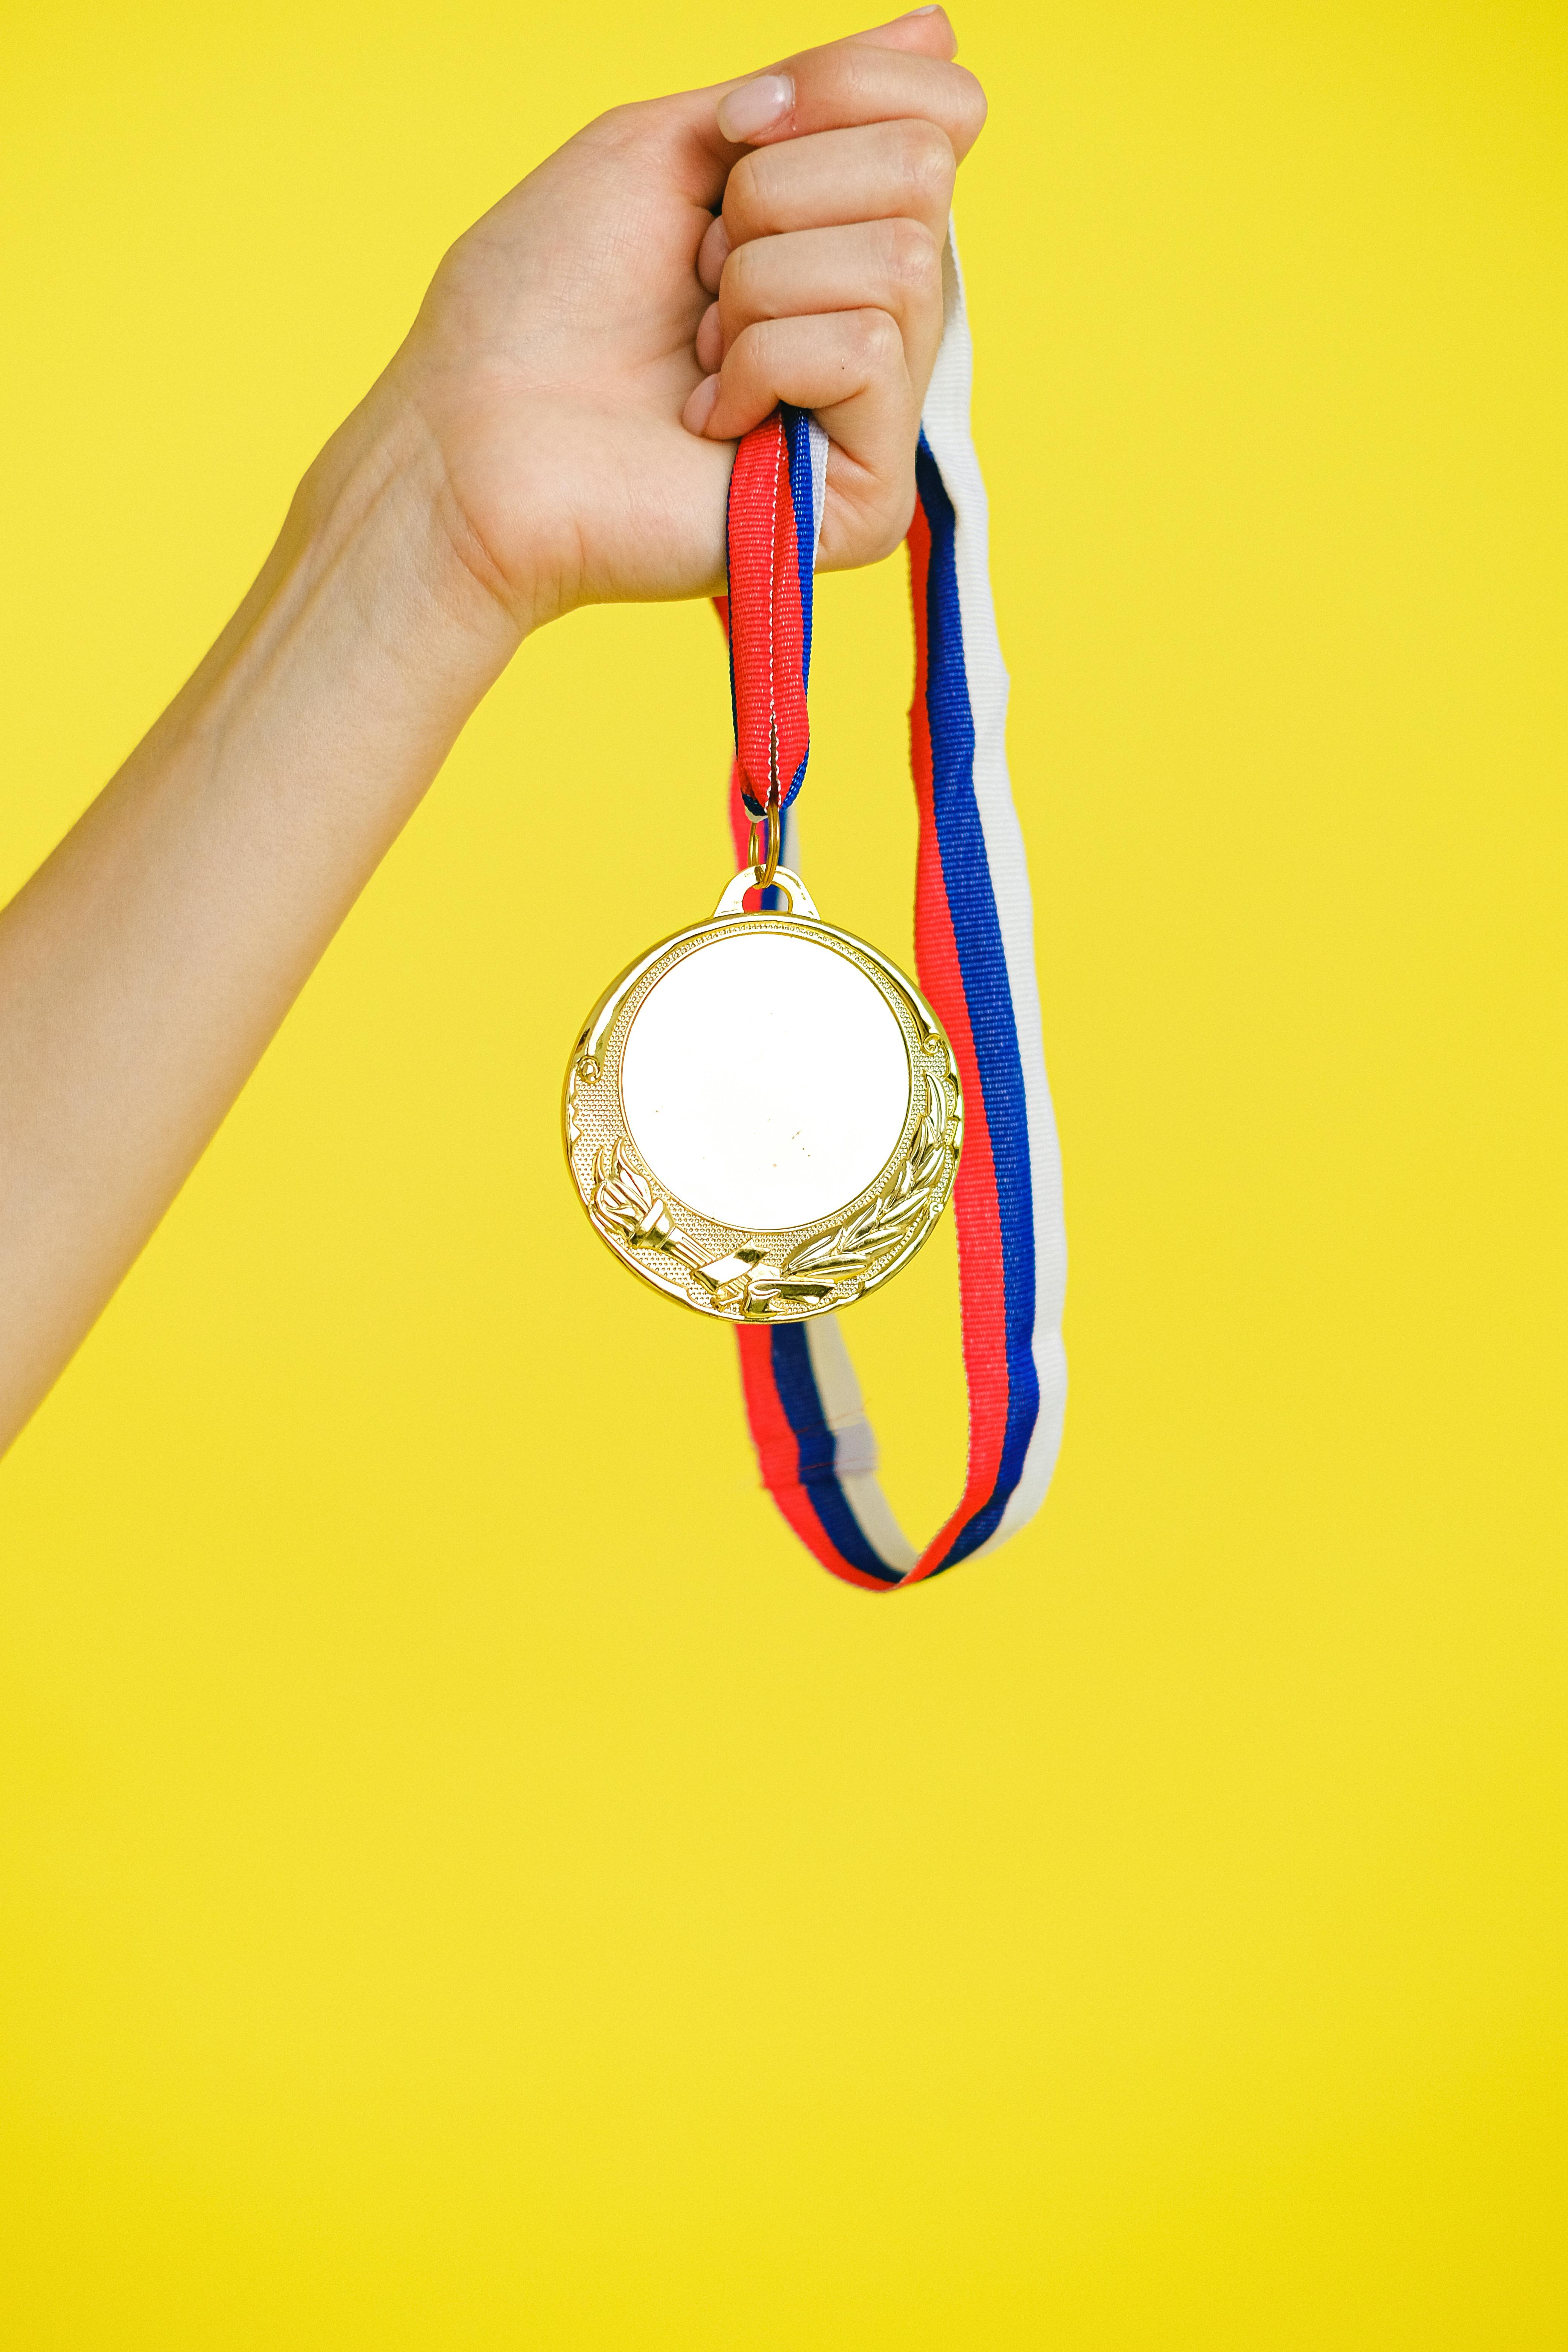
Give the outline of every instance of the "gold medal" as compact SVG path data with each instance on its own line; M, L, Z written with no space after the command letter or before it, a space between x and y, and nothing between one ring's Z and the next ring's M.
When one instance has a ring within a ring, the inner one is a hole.
M873 946L823 921L798 876L787 868L742 868L708 919L675 934L639 958L605 992L582 1028L566 1071L563 1115L566 1159L590 1223L624 1264L671 1298L729 1321L774 1323L842 1307L892 1276L926 1241L952 1192L963 1139L963 1102L958 1069L942 1026L913 982ZM779 911L746 911L744 894L760 880L772 880L788 904Z

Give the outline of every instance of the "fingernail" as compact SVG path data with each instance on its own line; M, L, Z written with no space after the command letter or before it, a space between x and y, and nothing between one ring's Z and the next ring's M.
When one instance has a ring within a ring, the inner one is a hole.
M771 73L745 81L721 98L717 108L717 121L723 137L737 143L745 143L778 123L793 106L795 92L791 77Z
M721 378L715 373L706 377L690 394L682 413L682 420L687 429L699 436L702 435L718 402Z

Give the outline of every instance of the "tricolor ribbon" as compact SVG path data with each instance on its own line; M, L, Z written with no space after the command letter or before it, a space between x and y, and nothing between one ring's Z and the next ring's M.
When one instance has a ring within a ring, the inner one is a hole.
M782 405L738 446L729 496L727 532L730 597L726 600L736 752L733 780L747 816L761 821L771 797L781 811L792 803L804 781L809 752L808 698L816 536L826 462L826 436L807 412Z
M1005 761L1007 687L989 584L987 501L969 429L972 351L957 257L951 237L944 257L944 335L926 401L917 458L918 508L908 537L917 653L910 757L919 816L914 950L919 980L953 1044L964 1087L965 1139L954 1194L970 1429L966 1484L954 1512L921 1552L905 1538L879 1487L876 1442L836 1315L738 1329L745 1402L764 1485L805 1546L835 1574L867 1590L885 1591L922 1580L1008 1540L1038 1509L1054 1467L1065 1410L1066 1362L1059 1331L1067 1271L1059 1158L1044 1064L1027 866ZM826 477L826 441L812 418L784 407L740 443L731 496L728 613L737 749L729 807L739 863L773 780L786 809L805 774L813 573ZM795 811L784 818L784 864L798 863Z

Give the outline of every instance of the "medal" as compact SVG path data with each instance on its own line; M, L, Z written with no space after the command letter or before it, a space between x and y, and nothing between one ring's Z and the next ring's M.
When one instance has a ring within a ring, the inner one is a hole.
M740 867L711 913L646 951L605 991L579 1033L567 1066L563 1111L566 1159L582 1203L600 1239L635 1273L680 1304L736 1324L748 1417L765 1486L818 1561L849 1583L881 1591L918 1581L1008 1539L1044 1499L1059 1442L1067 1379L1059 1328L1065 1274L1059 1162L1043 1060L1027 874L1004 757L1006 681L990 600L984 493L968 430L971 350L952 239L944 257L945 332L922 416L910 557L918 658L910 745L921 832L916 892L916 984L879 949L823 919L800 877L795 800L805 774L813 574L827 445L813 418L784 407L740 443L729 500L730 598L718 601L730 637L736 742L730 819ZM956 1213L971 1443L964 1492L944 1528L919 1551L899 1528L876 1477L876 1445L835 1314L906 1265L929 1236L952 1194Z
M583 1028L568 1069L563 1114L568 1162L592 1223L624 1263L668 1295L703 1312L749 1323L799 1318L848 1304L900 1270L927 1239L952 1189L962 1141L962 1096L956 1062L940 1024L912 982L869 944L823 922L797 874L742 867L709 920L677 934L637 961L605 992ZM784 909L744 911L743 897L764 879Z

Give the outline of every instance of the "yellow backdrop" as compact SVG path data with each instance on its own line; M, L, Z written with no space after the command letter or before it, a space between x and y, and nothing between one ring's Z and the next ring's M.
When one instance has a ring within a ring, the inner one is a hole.
M1061 1473L1042 1519L1005 1554L885 1603L832 1584L756 1492L728 1335L639 1291L591 1239L558 1160L557 1082L575 1023L610 971L716 895L728 716L720 641L703 608L586 613L533 641L478 718L122 1296L1 1475L5 2336L28 2352L680 2348L680 2352L1542 2351L1563 2339L1563 1065L1568 18L1526 0L972 0L960 26L994 116L961 190L1017 789L1034 857L1047 1043L1068 1166L1073 1390ZM588 113L847 28L832 10L728 5L10 0L1 118L5 711L1 882L18 883L163 705L244 589L305 463L396 341L445 243ZM913 842L903 763L909 641L899 563L823 590L807 867L826 912L905 951ZM923 1530L951 1502L963 1460L951 1244L849 1321L900 1505Z

